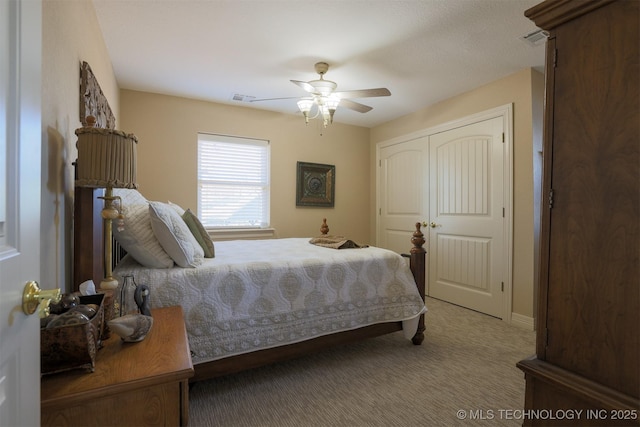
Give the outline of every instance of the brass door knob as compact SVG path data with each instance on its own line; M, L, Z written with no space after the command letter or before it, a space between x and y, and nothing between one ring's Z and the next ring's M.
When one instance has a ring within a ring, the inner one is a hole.
M441 225L437 224L434 222L427 223L426 221L423 221L422 224L423 227L428 227L435 228L439 226Z
M23 293L22 309L25 314L29 315L33 314L37 309L40 319L48 316L50 312L49 306L51 302L58 303L61 299L61 293L60 289L46 290L42 290L36 281L29 281L25 286Z

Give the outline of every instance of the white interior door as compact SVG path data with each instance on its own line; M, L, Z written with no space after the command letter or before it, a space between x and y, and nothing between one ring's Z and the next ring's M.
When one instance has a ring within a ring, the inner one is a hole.
M423 137L414 140L381 148L379 154L379 221L377 241L377 245L400 253L408 253L411 248L410 240L417 222L421 222L426 218L428 198L428 137Z
M0 171L0 272L0 426L40 426L40 368L39 319L37 315L26 316L22 311L22 292L27 281L39 279L40 212L41 160L40 154L41 134L41 2L36 0L0 0Z
M429 250L429 295L503 319L505 277L507 256L504 241L505 207L504 194L504 126L502 117L497 117L436 134L430 136L430 181Z

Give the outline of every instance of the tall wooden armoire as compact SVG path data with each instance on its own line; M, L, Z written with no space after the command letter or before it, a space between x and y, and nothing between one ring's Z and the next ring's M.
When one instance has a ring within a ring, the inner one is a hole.
M517 364L525 374L526 388L524 425L640 425L640 191L640 109L639 0L548 0L526 11L525 15L550 34L547 44L545 110L542 233L536 355ZM568 414L574 419L558 419Z

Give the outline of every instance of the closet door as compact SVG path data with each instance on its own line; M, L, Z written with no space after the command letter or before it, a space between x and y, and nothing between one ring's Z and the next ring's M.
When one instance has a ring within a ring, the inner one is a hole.
M379 175L379 197L380 203L379 210L378 245L385 248L401 253L407 253L407 236L411 236L415 229L415 224L426 220L428 212L428 138L424 137L409 141L380 148Z
M435 134L429 137L430 155L430 209L428 233L429 273L429 295L459 305L500 318L505 314L504 292L509 257L505 234L505 203L504 198L505 150L503 117L496 117Z

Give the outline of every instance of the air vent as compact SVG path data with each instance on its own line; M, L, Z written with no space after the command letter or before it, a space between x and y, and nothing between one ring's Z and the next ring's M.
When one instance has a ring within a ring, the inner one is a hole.
M549 35L547 31L539 29L535 31L519 38L524 41L528 44L532 46L536 46L544 44Z
M256 98L254 96L250 96L239 94L233 94L232 99L233 101L246 102L252 102L250 101Z

